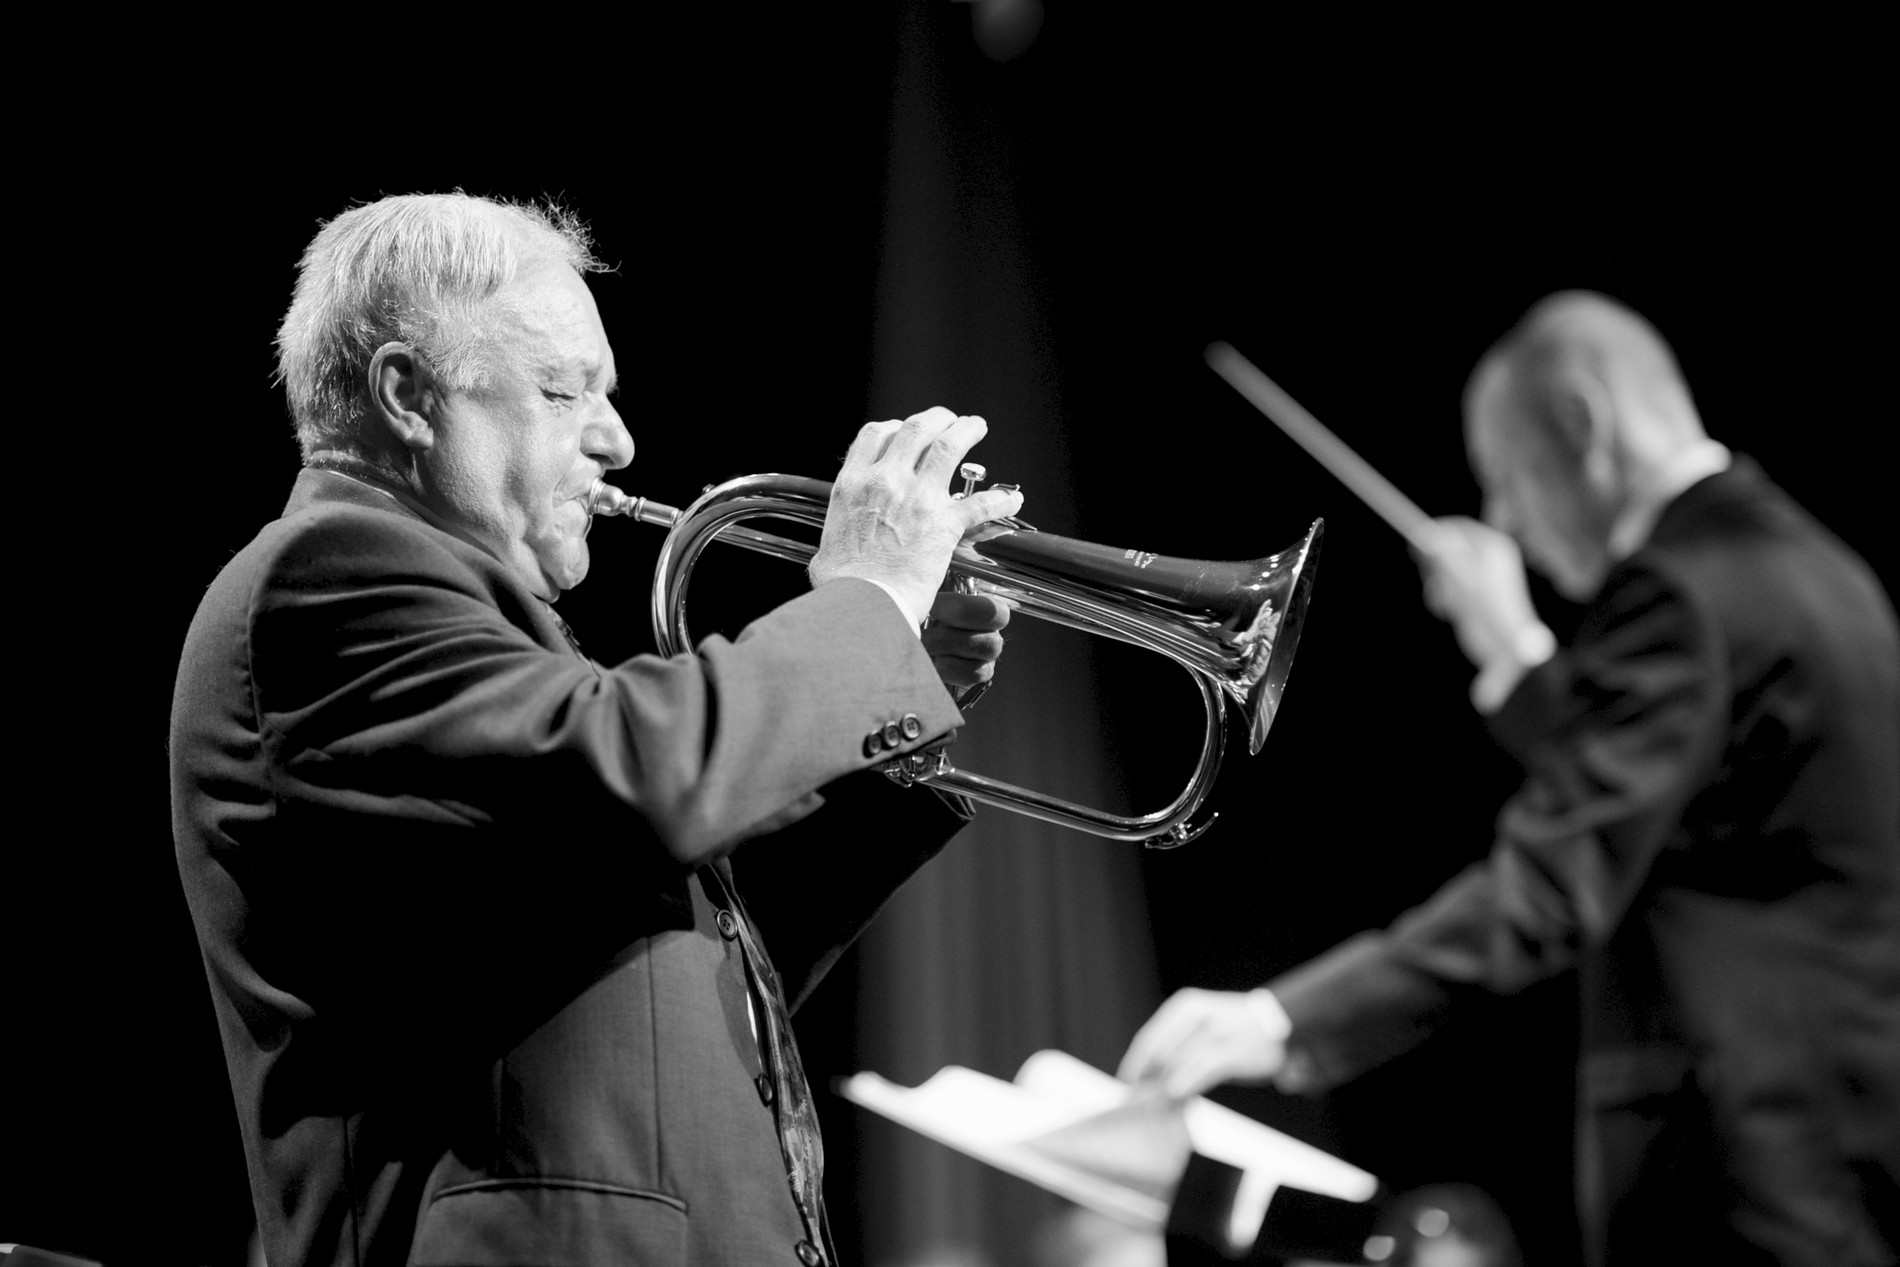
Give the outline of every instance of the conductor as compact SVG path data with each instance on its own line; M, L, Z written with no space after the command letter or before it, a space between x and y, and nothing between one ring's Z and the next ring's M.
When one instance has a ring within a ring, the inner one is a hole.
M1320 1092L1412 1048L1472 994L1510 994L1568 968L1579 972L1582 1046L1577 1070L1579 1209L1591 1264L1718 1262L1846 1267L1900 1258L1900 644L1893 608L1868 567L1746 460L1708 438L1670 349L1645 319L1601 295L1570 292L1544 299L1478 363L1465 395L1466 444L1484 495L1484 521L1439 519L1422 559L1427 600L1478 670L1471 699L1523 768L1523 784L1498 813L1492 852L1384 931L1366 932L1249 993L1180 991L1136 1035L1120 1071L1181 1097L1226 1081L1272 1081L1285 1091ZM1525 561L1589 609L1570 646L1559 647L1527 595Z

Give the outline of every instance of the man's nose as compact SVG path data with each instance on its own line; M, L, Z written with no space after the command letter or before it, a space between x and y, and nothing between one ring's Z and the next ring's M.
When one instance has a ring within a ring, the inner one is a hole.
M611 401L604 401L602 411L590 426L586 439L586 452L608 469L618 469L626 467L634 457L635 445L630 433Z

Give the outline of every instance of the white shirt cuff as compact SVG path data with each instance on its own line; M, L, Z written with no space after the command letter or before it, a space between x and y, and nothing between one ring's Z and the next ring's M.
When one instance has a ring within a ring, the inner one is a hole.
M1263 987L1247 992L1246 999L1254 1018L1262 1030L1273 1042L1283 1043L1292 1031L1290 1019L1278 999L1269 989Z
M1481 714L1488 715L1497 711L1526 674L1552 658L1557 650L1554 634L1543 622L1534 620L1515 631L1507 649L1484 665L1472 684L1470 694L1473 705Z
M1248 992L1245 997L1250 1010L1261 1029L1271 1042L1284 1047L1291 1036L1291 1021L1282 1004L1269 989L1262 987ZM1310 1065L1304 1053L1288 1049L1284 1055L1283 1062L1270 1078L1271 1083L1283 1093L1296 1094L1304 1092L1312 1080Z
M918 614L913 613L894 587L882 581L871 578L864 578L876 585L887 594L896 605L915 635L921 639L922 619Z

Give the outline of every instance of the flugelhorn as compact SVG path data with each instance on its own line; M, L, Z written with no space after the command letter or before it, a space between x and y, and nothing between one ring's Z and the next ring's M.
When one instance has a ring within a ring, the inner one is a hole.
M1246 562L1207 562L1097 545L1042 532L1014 519L984 524L958 547L949 569L959 588L1000 596L1020 613L1157 652L1186 668L1203 698L1205 723L1201 754L1192 778L1172 803L1155 813L1133 816L1105 812L953 767L943 748L908 755L886 765L883 772L903 784L930 784L990 805L1102 837L1170 849L1199 837L1214 819L1190 825L1217 777L1226 744L1225 699L1236 701L1247 722L1249 753L1258 753L1277 711L1312 590L1324 521L1315 520L1301 541L1279 553ZM652 614L656 642L665 655L692 649L685 595L702 550L717 539L804 566L817 547L743 526L746 521L767 519L822 527L832 490L829 481L759 473L712 486L683 511L597 482L592 503L595 514L628 516L670 529L654 570ZM982 473L973 464L965 472L967 493Z

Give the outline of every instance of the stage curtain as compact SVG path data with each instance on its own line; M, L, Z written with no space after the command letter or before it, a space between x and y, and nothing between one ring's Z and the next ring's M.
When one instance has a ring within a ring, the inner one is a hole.
M899 417L931 403L986 416L991 431L976 453L992 477L1025 487L1025 518L1046 530L1076 533L1076 494L1065 456L1074 442L1110 443L1106 433L1082 439L1066 427L1045 286L1024 211L1025 158L1009 113L1012 66L988 62L974 44L964 7L905 5L898 23L882 243L878 266L868 417ZM909 1085L952 1063L1008 1077L1039 1048L1058 1047L1109 1069L1160 999L1136 845L1115 844L984 806L974 824L897 896L860 947L857 1049L866 1067ZM1031 1246L1059 1203L1023 1183L860 1112L854 1219L867 1265L979 1263L1002 1267L1031 1261ZM1097 704L1107 684L1085 637L1019 617L993 689L976 708L952 751L958 765L1098 805L1118 803Z

